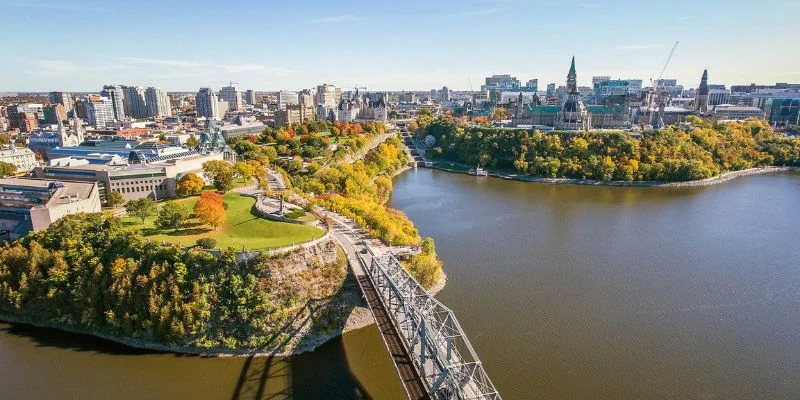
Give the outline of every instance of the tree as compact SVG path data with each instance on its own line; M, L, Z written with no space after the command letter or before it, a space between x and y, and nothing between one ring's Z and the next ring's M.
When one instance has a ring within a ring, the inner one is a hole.
M213 192L203 192L194 207L194 213L202 223L213 226L215 229L226 222L226 215L223 198L219 193Z
M143 224L147 218L155 214L157 205L155 201L149 198L141 198L141 199L129 201L125 206L126 211L130 216L140 218Z
M245 182L253 177L256 173L256 167L252 162L239 161L234 164L234 168L238 176Z
M106 200L107 205L112 208L116 208L124 202L123 195L122 197L121 193L114 191L110 191L112 192L107 193Z
M441 271L442 263L437 257L435 250L435 245L433 239L429 237L422 242L420 254L413 256L409 266L409 270L422 286L429 289L441 280Z
M507 119L507 111L505 108L499 107L494 112L492 116L492 120L497 121Z
M0 178L10 176L14 174L16 170L16 166L13 164L5 162L0 161Z
M158 217L156 224L163 229L177 229L189 218L189 212L185 207L175 202L168 202L162 206L158 213Z
M195 135L191 135L187 140L186 142L186 146L189 148L195 148L199 146L199 141L196 137Z
M195 195L200 194L205 185L205 181L201 177L194 173L188 173L182 177L178 182L176 189L176 193L181 196Z
M212 180L214 187L219 191L224 193L232 189L235 176L235 171L233 165L225 161L217 160L214 160L203 163L203 172L205 176Z

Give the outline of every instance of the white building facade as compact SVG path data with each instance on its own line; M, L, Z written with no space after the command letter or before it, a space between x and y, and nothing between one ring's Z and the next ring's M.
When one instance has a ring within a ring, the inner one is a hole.
M148 116L153 117L166 117L172 115L171 108L171 101L166 91L157 87L148 87L145 92L146 105L148 112Z

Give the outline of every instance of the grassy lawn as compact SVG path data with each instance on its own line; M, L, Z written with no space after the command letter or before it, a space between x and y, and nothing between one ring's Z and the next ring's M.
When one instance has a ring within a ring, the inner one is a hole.
M224 200L228 205L227 214L227 222L215 231L211 227L203 225L193 217L181 228L176 230L168 229L164 230L154 226L155 217L147 219L143 226L140 219L127 217L122 220L126 225L141 227L144 235L153 240L189 246L194 246L199 238L211 238L217 240L217 247L222 249L232 247L240 251L243 247L248 250L263 250L287 246L304 242L320 237L324 234L323 230L314 227L297 224L277 222L262 218L252 209L256 199L231 192L223 196ZM198 197L193 197L177 201L191 211Z

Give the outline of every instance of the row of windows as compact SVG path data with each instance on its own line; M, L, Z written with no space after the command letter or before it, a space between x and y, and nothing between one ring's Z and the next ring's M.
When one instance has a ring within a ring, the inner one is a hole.
M128 181L122 182L112 182L111 185L112 187L127 186L133 185L150 184L158 184L163 183L163 179L151 179L147 180Z
M145 186L127 187L116 189L111 189L114 191L120 193L126 193L149 192L153 192L154 190L161 191L166 190L166 185L162 184L163 185L151 186Z

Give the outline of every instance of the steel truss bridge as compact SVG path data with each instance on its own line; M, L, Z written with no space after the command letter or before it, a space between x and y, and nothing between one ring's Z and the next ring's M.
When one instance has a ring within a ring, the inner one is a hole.
M502 399L484 370L482 364L453 312L428 293L393 256L379 256L367 247L368 256L358 256L360 265L366 273L358 278L360 284L409 397L415 399Z

